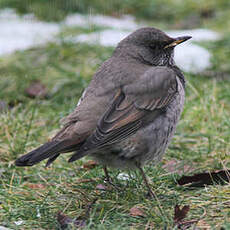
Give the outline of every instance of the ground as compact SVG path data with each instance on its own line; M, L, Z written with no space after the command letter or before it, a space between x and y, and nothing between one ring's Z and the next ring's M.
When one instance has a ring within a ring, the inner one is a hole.
M91 169L87 166L83 167L90 159L85 158L71 164L67 163L68 155L59 157L51 167L45 168L43 162L31 168L19 168L14 166L14 160L20 155L38 146L54 135L60 126L59 120L73 110L83 90L87 85L99 65L111 55L113 49L83 44L79 45L64 42L57 44L51 42L45 45L28 50L1 57L0 62L0 99L9 105L8 112L0 112L0 182L1 186L0 195L0 224L13 229L60 229L57 219L57 213L61 211L72 218L76 218L83 215L88 204L98 198L90 211L90 217L86 218L86 229L173 229L174 208L176 204L183 206L188 204L190 208L186 220L200 219L211 229L230 229L230 183L222 185L216 184L199 188L190 188L177 185L176 181L182 174L190 175L201 172L208 172L230 168L230 88L229 75L230 71L229 62L230 58L229 47L229 29L223 26L226 16L227 8L221 15L219 10L218 20L212 17L204 22L208 28L216 29L223 33L223 37L220 41L204 44L213 54L212 62L213 66L207 73L193 75L185 72L187 83L185 108L174 138L167 151L163 161L154 167L150 165L144 168L159 200L150 200L146 195L146 189L138 172L131 172L129 180L118 179L119 170L110 169L110 173L116 185L120 186L120 191L112 189L108 186L106 191L99 190L97 186L104 185L104 174L101 166L97 166ZM39 80L48 88L48 96L44 99L32 99L25 95L25 90L33 80ZM174 173L169 172L164 166L176 160L183 169L190 167L190 172L184 172L180 170ZM143 216L131 216L130 209L134 207L138 207L143 212ZM63 31L60 36L71 33L81 33L80 27L73 30ZM17 226L19 220L24 221ZM200 224L200 229L206 229Z

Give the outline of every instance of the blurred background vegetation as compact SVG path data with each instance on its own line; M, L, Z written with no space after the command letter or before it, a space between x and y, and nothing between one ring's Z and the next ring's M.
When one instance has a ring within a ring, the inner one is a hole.
M8 7L17 9L17 12L22 14L29 13L33 13L40 19L50 21L58 21L63 20L66 15L75 12L86 14L102 14L115 16L119 16L125 14L130 14L142 19L151 20L159 20L168 24L180 23L188 19L193 19L196 17L197 23L203 24L208 19L212 18L216 20L224 15L229 15L230 1L226 0L202 0L198 1L192 0L141 0L143 1L135 0L65 0L67 1L59 0L0 0L0 8Z

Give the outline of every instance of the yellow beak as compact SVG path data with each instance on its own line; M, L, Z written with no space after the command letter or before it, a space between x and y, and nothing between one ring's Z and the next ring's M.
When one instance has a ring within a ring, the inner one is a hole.
M177 46L177 45L186 41L192 38L191 36L184 36L176 38L173 42L165 46L164 49Z

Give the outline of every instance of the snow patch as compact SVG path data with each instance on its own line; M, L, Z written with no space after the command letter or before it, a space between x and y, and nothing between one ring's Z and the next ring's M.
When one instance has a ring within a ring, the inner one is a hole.
M41 216L40 210L39 207L36 207L36 211L37 213L36 217L40 218Z
M122 180L124 180L125 181L130 179L129 175L126 173L119 173L117 177L117 179Z
M106 29L102 31L87 34L83 34L76 36L66 37L65 40L76 43L83 42L105 46L111 46L115 47L118 43L120 41L136 29L145 26L142 24L136 23L134 17L130 16L125 16L118 18L100 15L86 15L74 14L67 16L63 22L59 23L50 23L38 21L33 15L29 14L22 16L17 15L13 9L5 9L0 11L0 55L9 54L17 50L24 50L37 45L43 44L49 41L59 42L55 37L61 30L62 26L80 26L89 28L93 25L108 27L112 29ZM211 54L204 48L193 43L193 41L213 41L219 39L220 35L213 31L205 29L195 29L193 30L185 30L171 31L165 32L170 36L175 37L183 35L191 35L193 38L183 44L178 46L175 50L175 61L180 68L185 71L195 73L203 71L211 66Z
M124 16L120 18L116 18L108 16L100 15L85 15L77 14L78 13L67 16L67 17L64 23L69 26L77 26L88 27L91 25L95 25L105 27L110 27L115 28L119 30L121 29L128 30L136 30L136 29L141 27L141 25L136 23L134 17L133 17L129 15L124 15Z
M69 37L69 41L76 42L85 42L91 44L96 44L104 46L115 46L123 39L128 35L131 33L120 30L114 30L110 29L112 30L105 30L88 34L82 34L78 36L70 38Z
M0 230L13 230L2 226L0 226Z
M59 32L60 28L59 24L53 23L41 22L37 20L31 15L27 15L23 17L18 16L13 10L10 9L0 10L0 55L9 54L17 50L24 50L33 47L33 46L45 43L53 39L54 35L55 35Z
M13 222L17 225L21 225L25 222L23 220L20 220Z
M179 68L186 72L197 73L201 72L210 67L211 67L211 61L210 63L211 55L205 48L204 48L195 44L189 43L184 43L184 44L175 48L175 55L174 57L175 61Z
M192 41L198 41L196 42L205 41L214 41L220 39L220 34L214 31L207 29L194 29L190 30L176 30L168 31L167 34L172 37L176 37L185 35L188 36L192 36Z

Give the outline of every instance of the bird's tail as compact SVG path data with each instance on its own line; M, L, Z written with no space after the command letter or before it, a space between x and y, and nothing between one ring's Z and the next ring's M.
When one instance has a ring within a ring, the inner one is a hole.
M47 166L51 163L58 157L60 153L69 152L78 149L79 144L75 145L70 145L70 143L66 143L65 141L50 141L41 146L34 150L22 156L15 161L15 165L18 166L31 166L38 163L43 160L49 158L49 159L46 165Z

